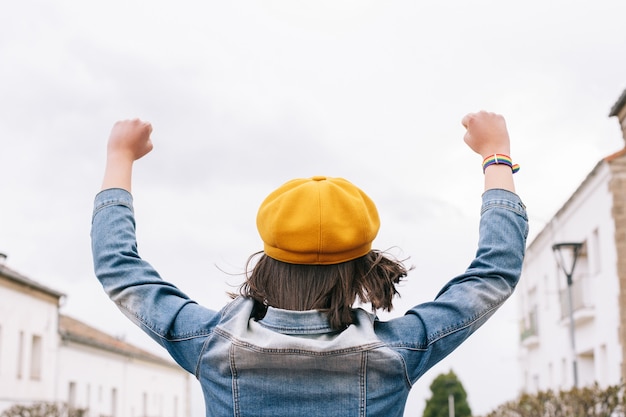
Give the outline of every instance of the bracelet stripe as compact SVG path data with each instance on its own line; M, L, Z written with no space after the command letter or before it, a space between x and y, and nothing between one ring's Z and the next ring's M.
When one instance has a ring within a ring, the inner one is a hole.
M512 159L508 155L502 154L498 154L496 153L485 158L482 164L483 170L483 174L487 167L491 165L496 165L501 164L509 166L512 170L513 174L514 173L518 172L520 168L520 164L513 164Z

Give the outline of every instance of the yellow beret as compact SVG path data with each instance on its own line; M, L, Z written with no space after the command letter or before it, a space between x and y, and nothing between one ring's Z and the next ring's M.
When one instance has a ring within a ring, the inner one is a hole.
M361 257L371 251L371 245L379 230L380 222L375 204L364 192L345 179L319 176L305 179L294 179L284 184L268 196L260 206L256 219L258 231L264 243L264 251L267 256L284 262L296 264L337 264Z

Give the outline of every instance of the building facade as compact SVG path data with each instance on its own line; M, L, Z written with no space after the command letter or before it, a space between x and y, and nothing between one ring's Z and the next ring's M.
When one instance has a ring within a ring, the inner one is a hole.
M50 400L54 398L55 377L58 369L58 313L63 294L35 282L0 263L0 408L3 405L32 400L39 401Z
M64 294L41 285L10 269L4 263L0 265L0 363L0 411L16 404L27 405L39 402L55 403L74 409L85 410L84 415L90 417L189 417L191 413L191 377L173 362L120 340L73 318L58 313Z
M556 390L587 386L597 383L603 387L617 384L626 379L626 368L624 364L626 355L626 147L621 150L600 160L582 183L545 227L528 246L521 279L517 293L520 309L520 352L519 359L523 375L522 388L526 393L550 389ZM574 265L572 256L560 259L554 246L562 243L575 243L581 245ZM610 116L617 116L626 136L626 90L612 109ZM571 277L569 285L566 273Z

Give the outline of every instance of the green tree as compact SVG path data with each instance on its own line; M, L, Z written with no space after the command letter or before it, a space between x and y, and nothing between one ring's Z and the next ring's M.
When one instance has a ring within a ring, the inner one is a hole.
M450 417L449 407L450 395L454 398L454 417L471 417L471 410L467 401L467 395L461 383L454 372L451 370L446 374L441 374L436 377L430 386L432 394L431 398L427 400L424 412L422 417Z

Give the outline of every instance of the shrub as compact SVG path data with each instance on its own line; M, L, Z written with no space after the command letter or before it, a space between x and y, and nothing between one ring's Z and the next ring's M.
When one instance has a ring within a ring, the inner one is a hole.
M51 402L38 402L36 403L27 405L17 404L3 411L0 417L83 417L87 411L86 409L72 408L69 407L65 404L59 404Z
M486 417L618 417L625 417L626 404L624 392L625 384L606 387L602 390L597 383L592 386L564 391L555 392L551 390L531 394L523 393L518 399L505 403L489 413Z

